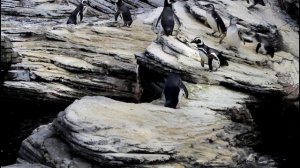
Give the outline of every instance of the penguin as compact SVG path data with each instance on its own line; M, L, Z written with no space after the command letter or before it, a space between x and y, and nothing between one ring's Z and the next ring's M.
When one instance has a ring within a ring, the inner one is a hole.
M274 57L275 49L275 48L269 40L269 38L265 36L262 36L256 33L254 33L253 40L254 43L257 43L256 49L256 53L260 53L265 55L269 54L271 57L272 58Z
M165 83L164 89L165 103L164 107L168 107L176 109L177 106L182 96L185 95L186 98L188 98L188 91L186 87L183 83L179 75L172 73L170 74L169 74Z
M197 48L199 52L199 54L201 58L201 64L203 68L204 66L204 62L207 62L209 67L210 71L213 71L214 68L217 69L221 66L228 66L228 62L226 58L226 57L223 56L222 53L212 48L211 48L204 44L200 37L196 37L195 39L190 42L193 43L197 44ZM214 60L216 61L213 61Z
M88 1L86 0L82 0L80 4L77 7L71 14L69 17L68 22L67 20L67 24L78 24L82 21L83 17L83 16L86 12L87 11L87 7Z
M238 50L239 46L240 48L241 39L245 45L245 43L244 38L243 38L241 33L238 28L236 24L237 24L238 18L234 17L231 17L230 22L229 28L228 26L226 33L226 36L224 36L224 37L220 39L219 43L221 44L223 39L226 37L227 38L227 43L229 46L229 48L234 48Z
M126 6L126 4L121 0L114 0L116 4L117 7L117 11L114 16L115 17L115 21L117 21L118 18L121 13L121 18L123 18L124 23L123 27L124 26L130 27L133 21L132 16L131 18L131 13L128 6Z
M253 4L246 8L250 9L254 7L258 4L259 4L263 6L265 6L266 5L264 1L265 0L252 0L253 2L252 1ZM248 5L250 3L249 0L247 0Z
M284 47L286 47L283 42L283 38L281 33L279 31L276 25L269 25L269 32L267 34L268 38L270 42L274 47L274 50L277 51L285 50L286 48Z
M222 19L216 11L213 4L206 4L208 5L203 5L208 8L206 11L206 20L209 25L213 30L213 32L212 33L208 33L209 35L213 35L217 32L219 32L221 38L225 36L226 34L226 27Z
M164 32L167 36L172 35L175 23L175 19L179 26L181 26L181 24L178 17L177 16L174 12L174 10L172 6L172 4L176 2L175 0L165 0L164 5L164 7L162 12L157 21L156 26L156 28L158 24L161 19L161 24L163 28Z

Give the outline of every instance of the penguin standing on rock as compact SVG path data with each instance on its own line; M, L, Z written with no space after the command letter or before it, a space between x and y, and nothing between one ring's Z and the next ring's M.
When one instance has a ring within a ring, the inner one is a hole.
M126 4L121 0L114 0L116 4L117 7L117 11L114 16L115 16L115 20L116 22L120 14L122 18L123 16L124 25L122 26L125 26L130 27L133 21L132 16L131 18L131 13L128 6L126 6Z
M238 18L234 17L231 17L230 21L230 25L227 29L226 36L224 36L224 37L220 39L219 43L221 44L223 39L226 37L228 46L230 47L228 48L234 48L238 50L239 46L240 48L241 39L245 45L245 42L240 31L239 30L236 24L237 24Z
M223 38L226 34L226 27L222 19L217 12L216 12L213 4L206 4L208 5L203 5L208 8L206 12L206 20L209 25L213 30L213 32L211 33L209 33L209 35L213 35L217 32L221 33L220 34L220 37Z
M271 57L272 58L274 57L275 49L271 42L270 42L268 37L267 36L263 36L256 33L254 33L253 40L254 43L257 43L256 52L256 53L260 53L265 55L269 54Z
M197 37L190 43L194 43L197 44L197 48L199 52L199 54L201 58L201 64L203 68L204 66L204 62L208 63L209 68L212 72L215 69L217 69L221 66L228 66L228 64L227 60L221 53L214 49L209 47L206 45L204 43L200 38L201 37Z
M157 21L156 26L156 28L158 24L161 19L161 24L163 28L164 32L167 36L172 35L175 23L175 21L181 26L179 19L174 12L174 10L172 6L172 4L176 2L175 0L165 0L164 5L164 7L162 12Z
M183 83L179 75L172 73L167 77L167 79L165 83L164 89L165 103L165 107L168 107L176 109L176 107L180 101L180 100L184 93L185 95L185 97L188 98L188 91L186 87Z
M68 22L67 20L67 24L78 24L82 21L83 17L83 16L86 12L87 11L87 7L88 1L86 0L82 0L80 4L77 7L71 14L69 17Z

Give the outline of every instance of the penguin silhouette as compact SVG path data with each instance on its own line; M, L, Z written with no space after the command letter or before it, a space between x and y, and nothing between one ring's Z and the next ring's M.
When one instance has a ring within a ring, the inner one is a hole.
M227 30L225 25L222 19L216 11L213 4L208 4L203 6L207 7L206 16L206 20L209 25L213 30L213 32L211 33L209 33L209 35L213 35L217 32L221 33L220 34L220 37L223 38L226 34L226 30Z
M178 21L179 26L181 26L181 24L178 17L177 16L174 12L174 10L172 6L172 4L176 2L175 0L165 0L164 5L164 7L162 12L157 21L156 26L156 28L158 24L161 19L161 24L163 28L164 32L167 36L172 35L175 24L175 19L177 23Z
M188 98L188 91L186 87L183 83L179 75L173 73L169 74L165 83L164 89L165 101L165 107L176 108L176 107L180 101L180 100L184 93L185 95L185 97Z
M115 14L115 20L116 22L118 18L121 14L122 19L123 18L124 23L123 27L124 26L130 27L133 21L131 15L131 13L128 6L126 6L126 4L121 0L115 0L115 1L117 8L117 12Z
M238 50L240 46L241 40L242 40L245 45L244 37L243 39L242 35L237 26L238 18L234 17L231 17L230 22L229 28L228 26L226 33L226 34L227 35L220 39L219 43L221 44L223 39L226 37L227 39L227 43L229 47L229 48L233 48Z
M87 0L82 0L80 4L77 7L71 14L69 17L69 18L67 22L67 24L78 24L82 21L83 17L87 10L87 6L88 2Z

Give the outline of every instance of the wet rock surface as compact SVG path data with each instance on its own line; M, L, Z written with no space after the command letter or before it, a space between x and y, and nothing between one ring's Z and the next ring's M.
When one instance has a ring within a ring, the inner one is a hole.
M18 162L26 166L30 163L36 163L51 167L99 167L103 166L142 167L277 167L278 163L272 158L254 150L256 143L260 143L259 134L255 129L257 113L253 113L249 105L254 106L263 105L261 97L272 96L285 99L299 105L299 29L293 22L286 24L286 18L282 12L278 12L272 3L249 10L246 1L212 1L227 26L231 15L239 18L238 26L246 37L250 30L261 33L268 33L269 24L277 26L282 36L284 46L272 58L267 55L255 54L255 43L242 44L237 51L227 50L226 37L223 44L218 44L219 38L206 35L213 31L205 25L205 4L211 1L198 1L192 0L175 2L174 9L182 24L181 28L176 26L173 36L155 38L159 30L153 26L162 10L160 1L125 1L134 15L134 23L130 28L118 26L124 21L113 22L114 4L108 0L91 1L87 14L79 25L66 25L67 18L79 2L71 0L68 6L66 2L42 1L18 1L6 0L1 2L1 50L6 50L1 56L1 64L5 58L6 69L1 69L5 74L1 90L8 95L25 99L67 104L77 100L57 116L53 123L37 128L28 138L24 140L20 149ZM165 77L170 71L180 75L187 85L191 96L180 104L180 109L171 109L163 107L163 99L160 99ZM198 36L205 44L222 52L230 64L212 72L208 70L208 64L202 67L200 63L201 59L195 46L189 42ZM120 101L131 102L148 101L140 104L125 103Z

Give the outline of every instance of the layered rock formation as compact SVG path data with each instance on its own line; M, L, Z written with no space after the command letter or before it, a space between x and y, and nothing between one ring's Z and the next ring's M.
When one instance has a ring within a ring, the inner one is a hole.
M77 26L65 24L70 13L75 8L72 4L70 6L37 1L32 8L26 8L16 7L15 1L2 1L3 14L1 16L2 21L1 32L8 37L14 50L19 54L22 59L20 63L12 65L8 73L8 78L4 85L4 91L19 98L20 94L24 94L24 98L68 103L79 97L86 95L101 95L128 101L139 101L140 89L137 79L137 64L134 55L136 53L143 52L153 39L155 35L151 31L150 26L145 26L139 18L136 19L132 28L117 28L116 23L108 20L104 21L96 17L84 17L83 23ZM114 11L110 9L105 16L112 16L108 14ZM21 12L25 17L15 11ZM113 6L110 2L107 6ZM11 16L12 13L18 16ZM95 9L101 8L96 6ZM26 13L27 9L29 14Z
M251 127L241 124L235 123L215 111L225 111L231 109L245 110L245 102L250 100L249 96L242 93L229 91L223 87L202 85L188 85L189 90L194 91L189 99L181 103L181 109L172 109L163 107L163 101L157 101L153 104L144 103L140 104L125 103L102 97L85 97L75 102L57 116L59 117L50 125L40 127L33 132L35 133L24 141L20 150L20 158L32 162L36 162L45 164L52 167L70 166L79 167L80 164L88 166L95 165L130 167L134 166L143 167L159 167L163 165L168 165L171 167L187 167L210 166L220 167L224 166L261 165L275 166L274 161L269 158L263 162L259 163L248 158L251 155L256 154L250 149L236 148L234 139L235 135L249 131ZM246 120L251 120L250 115L238 116ZM219 102L226 99L226 102L216 104L213 102ZM261 159L266 159L263 155Z
M237 167L251 166L276 167L276 163L270 158L255 152L252 148L238 146L236 136L252 130L253 118L246 105L250 103L255 105L260 96L271 96L280 97L285 96L296 101L299 96L299 42L297 29L293 28L293 24L286 24L282 13L276 11L269 5L248 11L246 2L225 0L214 2L216 8L221 13L226 25L228 25L228 15L239 17L239 27L245 35L251 30L263 33L267 32L269 23L277 26L283 37L284 48L275 54L274 58L255 53L255 43L245 43L237 52L226 49L226 43L219 45L218 38L207 35L212 30L204 25L205 11L203 5L208 2L192 0L175 3L174 9L183 26L175 30L173 36L156 38L154 24L163 7L151 8L161 5L155 1L127 1L135 15L135 19L131 28L121 28L112 20L113 6L110 0L92 1L87 15L79 25L65 25L68 16L78 2L72 1L70 6L57 4L50 1L30 1L30 8L19 7L17 1L6 0L1 2L1 33L5 46L10 46L21 61L12 63L8 71L7 78L3 85L3 90L11 96L33 99L68 103L87 95L97 97L85 97L75 102L61 113L53 123L38 128L24 141L20 150L20 158L26 162L37 163L52 167L94 167L98 166L145 167ZM163 100L139 104L126 103L99 96L104 96L125 101L140 101L143 93L147 102L159 97L163 88L164 77L170 72L178 73L187 84L191 97L183 102L180 109L171 109L163 107ZM208 71L208 66L202 67L197 51L190 41L198 35L207 45L221 51L229 61L229 65L212 72Z

